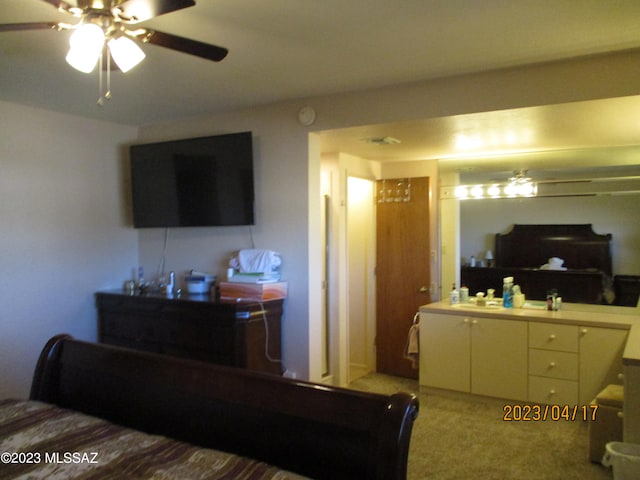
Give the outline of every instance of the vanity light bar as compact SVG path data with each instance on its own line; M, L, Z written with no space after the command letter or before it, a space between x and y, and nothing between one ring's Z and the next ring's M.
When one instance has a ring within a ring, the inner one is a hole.
M452 187L443 187L443 198L453 197L461 200L466 199L501 198L534 197L537 195L537 184L533 182L522 182L520 183L496 184L484 185L480 184L474 185L463 185Z
M630 176L626 177L618 177L551 180L535 182L521 183L519 187L514 188L512 183L503 183L441 186L440 193L440 199L456 199L460 200L471 199L542 197L612 195L640 194L640 176Z

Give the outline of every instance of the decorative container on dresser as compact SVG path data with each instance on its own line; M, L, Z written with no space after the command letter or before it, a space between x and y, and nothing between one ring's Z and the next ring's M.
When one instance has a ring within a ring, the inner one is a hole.
M98 340L103 343L203 361L280 375L282 371L281 360L281 319L283 312L283 299L277 299L260 302L216 301L205 295L176 297L172 298L159 295L129 295L122 292L99 292L95 294L98 314Z

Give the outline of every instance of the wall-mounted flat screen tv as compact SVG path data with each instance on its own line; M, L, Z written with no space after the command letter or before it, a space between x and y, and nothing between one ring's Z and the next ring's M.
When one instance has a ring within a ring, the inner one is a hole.
M252 132L239 133L135 145L130 147L133 218L135 228L254 225L254 186Z

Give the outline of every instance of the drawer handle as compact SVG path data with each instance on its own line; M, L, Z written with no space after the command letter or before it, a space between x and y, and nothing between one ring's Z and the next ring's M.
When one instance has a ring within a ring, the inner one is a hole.
M551 389L549 393L551 395L555 395L556 393L555 389Z
M623 373L619 373L617 376L618 380L624 380L624 375Z
M470 322L469 318L464 318L463 322L466 324L468 324Z
M618 411L617 414L618 418L622 419L623 417L624 419L624 415L623 411Z
M476 323L477 325L478 321L477 319L473 319L471 323L475 325Z
M588 329L587 328L583 328L581 331L581 332L583 335L588 333Z
M549 339L552 340L553 340L557 337L556 336L555 334L551 334L550 336L549 334Z
M553 361L549 363L549 367L552 368L556 366L556 362L553 362Z

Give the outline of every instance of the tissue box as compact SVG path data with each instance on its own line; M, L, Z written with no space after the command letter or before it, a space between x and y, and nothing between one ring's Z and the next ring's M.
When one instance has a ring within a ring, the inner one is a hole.
M220 299L238 299L260 301L286 298L287 294L287 282L277 282L257 284L253 283L220 282Z

